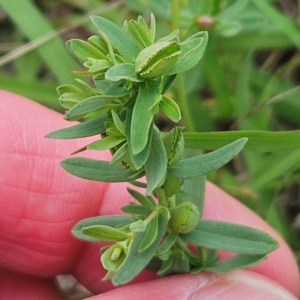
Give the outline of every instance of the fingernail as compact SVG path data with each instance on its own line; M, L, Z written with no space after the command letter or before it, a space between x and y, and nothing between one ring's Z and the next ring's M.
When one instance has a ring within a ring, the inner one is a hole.
M218 276L207 277L208 280L202 280L196 290L191 293L187 299L192 300L200 299L203 300L209 299L210 300L216 299L229 300L236 299L251 300L298 300L295 296L277 283L262 275L250 271L241 270Z

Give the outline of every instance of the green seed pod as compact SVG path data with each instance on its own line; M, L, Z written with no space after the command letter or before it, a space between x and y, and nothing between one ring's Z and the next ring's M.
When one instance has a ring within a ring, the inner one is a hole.
M177 61L178 57L181 53L179 44L173 41L174 42L159 42L152 45L143 49L139 54L136 59L135 64L135 69L136 73L142 77L149 79L162 76L166 74L171 71Z
M169 230L174 232L177 233L187 233L191 231L195 228L199 221L199 216L200 216L198 208L192 203L192 202L188 201L180 204L171 209L170 208L170 213L171 217L169 221Z

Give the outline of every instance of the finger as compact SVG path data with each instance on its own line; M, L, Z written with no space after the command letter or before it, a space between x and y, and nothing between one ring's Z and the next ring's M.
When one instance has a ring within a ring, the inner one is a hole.
M7 299L20 300L31 299L56 300L63 299L62 295L59 292L55 283L52 279L47 279L39 278L32 276L24 274L17 273L5 270L0 270L0 283L1 299Z
M70 231L76 222L86 217L97 215L101 199L107 184L83 180L69 174L60 167L59 162L64 158L68 157L72 151L84 145L84 141L61 141L43 138L46 134L56 129L69 126L63 119L61 115L33 102L16 95L2 91L0 97L0 204L1 208L0 227L0 265L7 268L36 275L50 276L67 271L76 259L83 245L70 235Z
M230 300L234 299L253 300L253 299L260 300L272 299L273 300L296 300L297 298L277 283L266 277L250 271L243 271L242 270L222 275L207 273L196 275L179 275L167 277L161 279L125 286L87 299L92 300L137 300L141 299L148 300L157 299L190 300L195 299L208 300L215 299Z

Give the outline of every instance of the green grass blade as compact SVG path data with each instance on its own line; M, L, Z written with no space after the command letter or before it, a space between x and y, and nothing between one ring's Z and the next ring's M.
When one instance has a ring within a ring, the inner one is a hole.
M249 139L245 146L243 150L260 151L265 152L276 151L289 150L296 149L300 147L300 130L296 130L294 131L273 132L259 131L240 131L218 132L190 133L184 133L186 147L195 148L206 150L214 150L224 146L229 143L233 142L237 139L245 137Z
M48 33L53 31L53 28L31 1L25 0L14 1L6 0L0 0L1 6L11 19L26 36L31 41L36 39ZM45 62L55 75L60 83L71 82L75 80L69 71L79 67L69 54L66 49L63 42L57 37L36 49Z

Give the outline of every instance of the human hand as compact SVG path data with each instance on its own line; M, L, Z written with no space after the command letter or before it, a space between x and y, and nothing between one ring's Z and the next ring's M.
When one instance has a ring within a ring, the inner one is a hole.
M61 298L53 279L56 274L71 273L85 286L95 294L103 293L90 299L159 299L249 299L296 299L299 295L299 272L291 251L281 237L257 216L231 197L210 183L207 183L204 218L234 222L258 228L270 233L279 241L280 247L269 255L268 259L250 270L242 270L223 275L204 273L196 275L184 274L157 279L152 271L144 271L132 284L116 289L108 282L101 281L106 271L101 266L99 259L100 245L81 242L72 237L70 232L75 223L84 218L97 215L106 215L120 213L120 207L129 201L129 195L126 191L126 183L110 184L88 181L70 175L59 166L60 161L69 156L71 152L86 144L81 140L60 141L43 138L48 132L71 125L63 120L62 116L35 103L7 92L0 91L0 201L1 208L0 228L0 287L2 299L39 299L48 300ZM87 155L104 159L109 157L107 153L99 152L91 152Z

